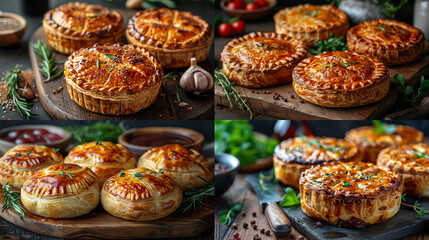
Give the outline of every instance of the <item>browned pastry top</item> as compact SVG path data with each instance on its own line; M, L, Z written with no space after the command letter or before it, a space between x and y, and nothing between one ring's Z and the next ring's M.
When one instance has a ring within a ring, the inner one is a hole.
M390 147L383 150L379 155L377 162L377 164L381 166L386 167L393 171L398 172L429 174L429 145L422 143L418 143L416 144L412 144Z
M92 142L89 142L78 146L71 150L68 155L67 158L72 160L75 164L86 163L90 163L95 166L106 164L111 165L117 163L119 166L123 163L129 161L129 159L135 158L131 151L123 145L105 141L96 141Z

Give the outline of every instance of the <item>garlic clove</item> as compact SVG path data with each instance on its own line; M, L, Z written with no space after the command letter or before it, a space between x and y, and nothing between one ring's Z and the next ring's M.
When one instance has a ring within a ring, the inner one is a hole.
M187 92L191 92L197 95L198 95L203 92L205 92L209 90L213 87L214 83L214 81L212 75L208 72L202 68L197 65L196 60L195 58L191 58L191 65L188 70L185 71L180 80L180 86Z

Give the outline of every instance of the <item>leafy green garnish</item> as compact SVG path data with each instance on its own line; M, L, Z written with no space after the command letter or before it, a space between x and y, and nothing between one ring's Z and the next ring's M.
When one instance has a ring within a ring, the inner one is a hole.
M385 134L383 133L389 134L393 134L396 130L396 125L390 124L385 123L380 121L381 120L373 120L372 123L373 121L374 128L373 132L377 134Z
M283 200L280 202L279 206L284 208L285 207L291 207L300 204L300 194L296 195L296 194L293 188L289 187L288 186L285 190L285 194L282 197Z
M376 25L378 26L375 27L381 30L385 33L386 32L386 28L381 26Z
M99 70L100 68L99 57L98 59L97 57L96 65Z
M118 123L120 124L115 124L108 121L102 122L101 121L90 125L75 127L74 126L64 127L64 129L72 134L72 137L75 144L78 145L89 142L98 141L102 141L117 142L119 136L126 131L126 129L123 122Z
M230 201L228 201L228 205L230 206L230 209L223 210L219 212L220 219L218 220L222 223L228 226L230 226L232 222L233 218L235 218L238 212L240 212L243 206L243 204L241 203L234 204Z
M338 37L338 38L332 33L330 33L330 38L327 40L323 40L319 41L314 44L317 48L317 50L315 50L311 48L310 47L309 52L315 55L320 54L326 51L344 51L348 49L347 45L343 38L343 36Z
M69 170L69 166L68 164L66 170L59 173L58 174L63 177L67 176L66 175L72 179L72 177L76 176L74 175L66 172Z
M2 199L3 197L4 204L2 208L2 212L3 212L9 208L12 208L18 214L22 221L24 219L26 215L25 213L27 212L22 205L20 200L21 198L19 194L21 192L12 190L12 188L9 184L9 182L8 182L3 186L3 190L1 191L0 192L3 193Z
M385 18L389 18L394 19L397 12L399 10L407 3L408 3L408 0L400 0L398 4L396 5L394 3L398 1L386 0L371 0L372 3L379 7L379 13L385 17ZM326 0L331 3L330 4L335 6L339 6L342 1L343 0Z
M402 202L400 203L403 205L408 207L412 207L417 214L416 213L416 218L422 218L427 214L429 214L429 211L425 211L427 210L423 207L421 207L421 203L420 203L416 200L414 204L413 205L406 203L405 202L405 198L406 194L404 193L401 197Z
M429 159L429 155L423 152L412 152L412 154L420 158L424 158Z
M114 60L118 58L118 57L115 56L108 53L104 53L104 55Z
M56 78L63 74L64 70L61 70L57 71L58 69L58 65L55 65L55 54L51 49L47 43L42 40L38 40L37 42L31 45L33 49L36 53L38 56L38 58L41 62L39 69L43 76L44 75L47 79L43 82L47 82Z
M342 181L343 183L342 187L351 187L352 186L349 182L345 181Z
M418 106L422 98L429 96L429 79L425 79L423 75L420 80L420 84L417 89L417 92L415 92L413 87L409 85L405 86L405 81L406 83L404 76L401 74L396 74L394 77L395 82L400 85L400 88L403 94L401 100L412 105L413 107Z
M268 175L264 175L261 171L259 174L259 186L264 192L266 191L270 191L271 189L265 185L267 181L270 181L277 182L277 180L274 173L274 169L271 169L269 174Z

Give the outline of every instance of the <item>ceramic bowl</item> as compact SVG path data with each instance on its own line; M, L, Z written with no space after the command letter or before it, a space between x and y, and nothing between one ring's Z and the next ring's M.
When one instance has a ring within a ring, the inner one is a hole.
M0 18L3 17L8 17L13 18L19 21L21 25L20 27L15 29L3 31L0 30L0 47L4 47L13 45L19 42L24 35L27 29L27 21L21 16L17 14L11 13L1 12L0 10Z
M242 20L248 21L252 21L260 19L265 17L271 13L272 9L276 6L277 2L277 0L265 0L268 2L268 6L261 8L259 8L253 11L247 11L244 9L230 9L226 7L226 6L229 1L227 0L221 0L220 5L223 10L229 15L233 17L237 17L241 19Z
M222 196L232 185L236 176L240 162L236 157L230 154L224 153L215 153L215 163L219 163L227 166L229 168L225 171L220 173L215 174L214 178L215 180L215 195L218 196Z

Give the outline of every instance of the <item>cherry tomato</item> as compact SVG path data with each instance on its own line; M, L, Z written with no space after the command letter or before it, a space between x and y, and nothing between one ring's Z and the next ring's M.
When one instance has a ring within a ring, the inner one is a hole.
M238 8L239 9L245 9L245 4L244 0L234 0L234 2Z
M246 26L245 22L240 20L238 21L236 21L232 23L232 25L234 33L239 34L243 34L245 32Z
M247 10L245 11L253 11L257 9L258 9L258 5L257 5L254 3L249 3L247 4L245 9Z
M223 37L229 37L231 36L233 32L233 28L231 24L227 23L223 23L218 26L218 33Z
M229 2L226 7L229 9L239 9L236 3L234 2Z
M260 8L268 6L268 2L267 2L263 0L256 0L254 1L257 6L258 4L258 8L259 6Z

